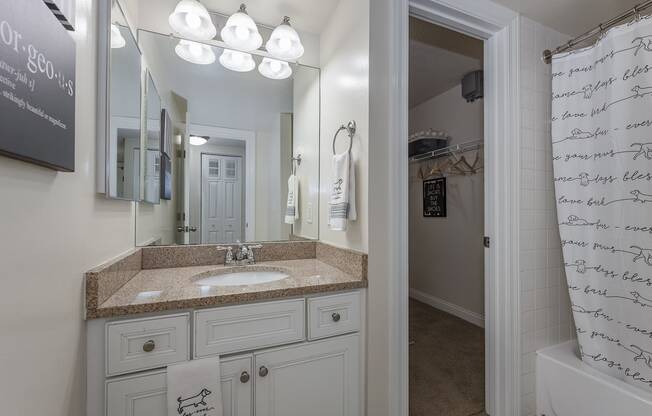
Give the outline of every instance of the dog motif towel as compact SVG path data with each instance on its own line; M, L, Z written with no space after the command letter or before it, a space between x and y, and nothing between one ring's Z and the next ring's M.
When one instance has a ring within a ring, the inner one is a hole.
M348 221L356 220L357 216L355 200L355 169L352 156L350 152L334 155L332 161L332 178L330 186L330 190L328 220L328 225L331 230L342 231L346 230Z
M288 191L287 204L285 218L285 224L293 224L299 219L298 198L298 179L295 175L291 175L288 179Z
M223 416L222 397L220 383L220 365L219 357L214 359L207 359L195 360L168 366L167 371L167 402L168 416Z

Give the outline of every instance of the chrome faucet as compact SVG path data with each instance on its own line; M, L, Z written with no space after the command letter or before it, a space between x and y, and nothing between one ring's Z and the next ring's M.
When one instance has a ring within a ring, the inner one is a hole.
M238 246L234 255L233 248L229 246L226 250L225 263L227 265L246 265L255 264L255 260L254 253L253 249L258 249L263 248L261 244L252 245L246 246L248 245L242 244L239 240L235 242L237 242Z

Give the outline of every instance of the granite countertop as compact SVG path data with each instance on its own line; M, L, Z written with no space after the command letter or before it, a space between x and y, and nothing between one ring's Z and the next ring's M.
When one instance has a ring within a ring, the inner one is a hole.
M138 272L113 294L95 308L87 310L87 319L102 318L189 308L198 308L250 302L254 301L361 288L368 286L366 277L350 274L315 258L305 259L258 262L254 267L271 270L281 269L290 277L277 281L251 285L229 286L202 286L195 283L198 279L212 275L212 272L222 273L236 266L212 265L151 269L145 269Z

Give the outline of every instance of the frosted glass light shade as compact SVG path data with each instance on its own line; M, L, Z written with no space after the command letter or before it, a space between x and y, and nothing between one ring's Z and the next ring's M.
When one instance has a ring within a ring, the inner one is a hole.
M290 26L289 21L289 17L286 16L281 24L275 28L266 44L267 51L273 56L280 59L291 60L296 60L304 54L304 48L301 42L298 34L295 29Z
M220 56L219 61L224 67L230 70L240 72L248 72L254 69L256 65L251 54L243 52L236 51L228 49L225 49Z
M216 35L216 29L207 10L202 4L195 0L181 0L170 15L168 21L173 30L177 32L182 37L197 40L208 40L213 39Z
M111 48L121 48L125 46L126 42L120 31L119 27L115 24L111 24L111 39L110 37L111 44Z
M215 61L216 57L211 47L207 45L192 41L181 39L175 48L176 54L183 59L194 64L207 65L212 63Z
M196 146L200 146L206 144L208 141L208 139L204 137L191 135L190 137L189 135L189 143L192 145Z
M247 14L245 5L240 5L240 10L229 17L224 27L220 33L223 41L231 48L246 52L254 51L262 45L262 38L253 19Z
M264 58L258 67L259 72L264 76L271 79L279 80L289 78L292 74L292 70L287 62L281 61L274 59L268 58Z

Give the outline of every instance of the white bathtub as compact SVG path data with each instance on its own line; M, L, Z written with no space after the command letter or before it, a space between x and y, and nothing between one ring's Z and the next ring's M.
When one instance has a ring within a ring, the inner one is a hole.
M647 416L652 415L652 394L595 370L580 360L576 341L571 341L537 351L536 366L536 372L537 416Z

